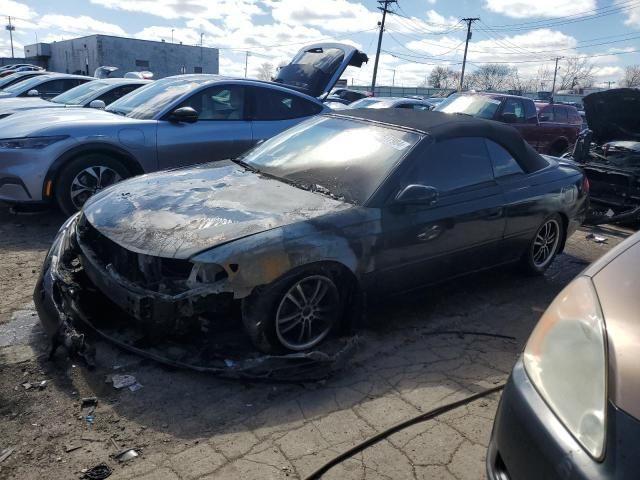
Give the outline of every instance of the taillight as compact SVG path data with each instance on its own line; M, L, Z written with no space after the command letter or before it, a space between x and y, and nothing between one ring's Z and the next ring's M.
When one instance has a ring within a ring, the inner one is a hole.
M590 188L590 184L588 179L586 175L584 177L583 175L582 186L582 191L585 193L589 193Z

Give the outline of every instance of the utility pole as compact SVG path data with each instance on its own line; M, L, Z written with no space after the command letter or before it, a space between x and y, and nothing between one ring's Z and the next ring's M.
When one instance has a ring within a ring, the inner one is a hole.
M176 30L172 28L171 31L171 43L174 43L174 30Z
M608 85L608 89L610 89L612 84L614 84L617 82L613 81L604 81L603 84L607 84Z
M392 81L392 85L394 88L395 84L395 76L396 70L394 69L392 70L393 74Z
M462 66L460 79L459 90L461 91L463 88L464 75L465 71L467 54L469 40L471 39L472 35L471 30L471 26L473 22L480 20L480 18L475 17L473 18L464 18L461 20L467 23L467 33L464 53Z
M558 68L558 61L565 57L555 57L555 64L554 75L551 93L553 98L554 91L555 93L556 80Z
M249 53L250 52L246 51L245 62L245 72L244 77L247 78L248 61Z
M8 16L8 24L5 28L9 31L11 48L11 58L15 58L14 55L14 48L12 35L15 30L15 26L11 24L11 16Z
M378 41L376 55L374 65L373 75L371 89L372 94L375 96L375 89L377 73L378 66L382 40L386 16L388 10L389 4L397 3L397 0L378 0L378 3L383 7L379 7L383 13L382 20L380 24L379 36Z

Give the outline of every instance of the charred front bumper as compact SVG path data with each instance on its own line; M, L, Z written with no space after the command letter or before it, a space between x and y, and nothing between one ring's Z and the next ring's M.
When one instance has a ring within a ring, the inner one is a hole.
M144 256L120 258L105 239L98 239L80 215L74 215L62 226L47 255L34 292L34 301L41 322L52 341L52 354L60 344L72 354L83 356L91 366L94 354L93 337L100 337L132 352L174 367L192 369L234 378L256 378L283 381L323 379L342 366L355 347L355 339L340 340L323 346L323 350L279 356L261 356L247 346L248 341L237 341L219 334L218 329L203 335L202 325L205 320L209 323L212 317L229 315L235 295L228 286L224 272L215 265L161 265ZM223 345L224 351L214 350L212 343ZM184 352L178 356L166 353L177 350Z

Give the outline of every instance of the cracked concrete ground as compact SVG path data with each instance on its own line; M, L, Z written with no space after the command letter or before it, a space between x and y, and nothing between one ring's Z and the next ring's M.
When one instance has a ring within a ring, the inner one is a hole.
M370 311L361 346L346 368L325 382L299 385L227 381L204 374L168 369L99 343L96 371L90 371L59 356L51 363L43 355L46 344L28 300L45 250L62 218L53 214L17 218L0 208L0 448L13 447L13 454L0 464L0 479L80 478L82 470L106 461L113 469L112 479L290 479L303 478L330 458L362 440L402 420L505 381L531 329L550 301L579 271L629 234L621 228L603 227L597 231L609 239L606 245L585 239L588 230L581 230L569 240L567 248L543 278L522 277L508 268L472 276L441 286L388 300ZM499 393L397 433L330 470L323 479L484 479L484 457ZM103 379L113 373L133 374L144 387L139 391L116 390ZM438 329L499 333L514 336L516 340L470 335L432 335ZM88 424L81 413L80 398L98 397L93 424ZM142 455L122 465L110 456L119 450L134 447ZM49 380L45 388L23 388L22 383Z

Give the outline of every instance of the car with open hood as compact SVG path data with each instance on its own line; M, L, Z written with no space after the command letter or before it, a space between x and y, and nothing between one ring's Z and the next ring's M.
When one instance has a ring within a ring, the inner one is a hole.
M640 465L637 442L640 437L640 373L637 360L640 347L640 323L637 318L640 307L640 233L636 233L588 267L559 294L543 314L528 340L523 354L514 367L501 399L494 424L486 462L489 480L519 479L524 480L596 480L637 478Z
M71 89L90 81L95 80L93 77L79 75L52 73L48 73L41 75L37 75L4 88L0 92L0 103L4 100L14 98L52 98Z
M640 89L622 88L593 93L583 99L589 130L582 132L573 152L573 159L582 165L591 185L591 199L593 210L591 221L597 223L620 221L631 223L640 221Z
M232 78L201 74L174 76L155 81L116 101L103 110L89 109L52 109L16 113L0 121L0 200L22 205L55 202L68 214L78 210L93 193L124 178L151 171L236 157L256 144L310 117L328 109L317 97L326 95L349 65L360 67L367 59L366 55L351 46L331 43L313 45L303 48L289 64L280 69L274 82Z
M145 80L135 79L114 78L108 79L94 80L80 85L50 99L39 98L35 97L7 99L0 103L0 119L21 111L49 108L97 108L101 109L149 82Z
M238 159L144 175L116 184L89 199L83 208L62 227L46 259L33 297L44 327L64 345L79 327L123 319L130 329L136 326L150 337L179 336L211 321L207 330L215 339L216 323L210 319L240 304L243 326L256 348L268 353L308 351L357 317L363 301L517 261L527 272L543 274L583 219L588 195L582 171L574 164L543 157L526 144L515 129L497 122L403 109L360 109L320 114L261 144Z

